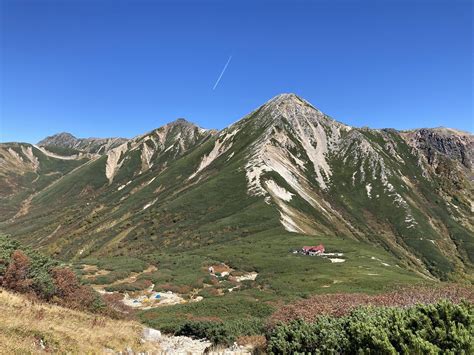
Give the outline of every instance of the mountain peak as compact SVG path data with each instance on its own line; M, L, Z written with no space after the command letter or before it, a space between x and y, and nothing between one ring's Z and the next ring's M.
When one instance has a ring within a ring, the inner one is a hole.
M301 114L303 112L307 112L311 111L319 115L323 115L323 113L306 100L293 93L283 93L274 97L267 102L264 106L272 112L277 112L287 117L289 115Z
M271 125L283 119L284 121L297 126L304 124L303 121L310 121L316 124L323 124L323 126L330 126L334 125L339 126L344 126L326 115L306 100L293 93L284 93L276 96L260 107L261 113L259 120L259 125Z
M294 93L281 93L272 98L271 100L290 100L299 99L298 95L297 95Z
M177 119L165 125L168 126L190 126L194 127L197 126L193 123L189 121L184 118L177 118Z
M62 145L66 143L71 144L75 143L78 140L75 136L70 133L66 132L60 132L45 138L39 142L38 143L39 146L50 145Z
M101 154L124 143L128 140L124 138L78 138L67 132L61 132L45 138L39 142L38 145L43 147L52 146L63 148L70 148L90 153L94 153Z
M283 93L274 97L267 102L267 106L269 104L279 104L283 103L292 104L307 104L311 105L308 102L297 95L293 93Z
M68 132L62 132L55 134L52 136L63 137L72 138L76 138L75 136Z

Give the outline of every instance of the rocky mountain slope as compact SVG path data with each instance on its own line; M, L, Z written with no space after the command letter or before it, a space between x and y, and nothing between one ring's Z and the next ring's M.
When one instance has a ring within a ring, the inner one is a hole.
M41 141L38 147L19 143L0 145L0 186L4 210L0 229L63 258L76 259L92 255L135 255L163 249L182 251L198 246L228 243L276 228L290 233L331 236L362 241L386 250L399 259L402 266L430 278L469 278L474 260L474 223L472 218L473 176L472 164L474 139L471 134L447 129L422 129L404 132L350 127L334 120L294 94L283 94L274 98L234 124L220 131L205 130L181 119L146 134L124 142L105 140L97 145L62 134ZM51 146L78 150L66 158L52 155ZM40 185L33 181L37 178L48 180Z
M71 133L62 132L46 138L38 142L38 146L54 150L58 150L66 153L82 152L100 154L105 153L114 148L126 142L128 139L120 138L75 138Z

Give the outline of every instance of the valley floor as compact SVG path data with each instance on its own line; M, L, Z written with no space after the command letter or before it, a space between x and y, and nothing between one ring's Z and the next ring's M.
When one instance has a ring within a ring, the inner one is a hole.
M408 270L389 253L363 242L332 236L306 236L273 230L221 243L182 250L165 250L156 253L131 257L90 257L77 261L75 267L82 277L98 291L120 293L127 304L137 310L141 320L151 327L173 333L186 324L200 322L223 322L237 329L236 335L255 335L268 318L283 305L318 294L335 293L364 293L371 294L389 291L400 286L433 282ZM324 244L327 253L343 254L344 262L335 263L326 257L303 255L292 252L305 246ZM169 292L177 298L173 306L165 301ZM154 299L158 293L162 298Z

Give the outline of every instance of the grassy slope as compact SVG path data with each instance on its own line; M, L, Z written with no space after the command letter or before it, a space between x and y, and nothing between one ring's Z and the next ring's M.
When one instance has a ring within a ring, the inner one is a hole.
M32 171L2 172L4 176L0 181L3 189L11 184L15 187L4 192L0 192L0 221L4 221L14 216L20 207L23 201L33 194L37 193L76 168L87 162L87 158L75 160L66 160L54 158L46 155L42 152L29 144L23 143L12 144L11 147L24 161L29 161L22 151L21 146L27 148L31 147L34 155L38 161L38 168L36 172ZM4 144L3 147L10 147L9 144Z
M80 312L57 306L29 300L24 296L19 295L0 289L0 352L7 354L35 354L41 351L40 341L42 341L46 351L58 353L102 353L106 348L118 351L124 351L129 347L136 351L150 351L157 350L156 345L140 342L143 327L138 322L114 320L91 314Z
M422 282L421 278L410 272L396 266L398 262L393 256L365 243L339 237L317 237L292 234L277 229L243 237L239 237L227 242L194 249L184 253L158 253L148 256L148 261L158 264L158 271L150 279L157 284L167 282L176 285L193 285L198 288L207 274L207 265L217 262L224 262L238 271L257 271L259 275L255 282L247 282L238 290L219 296L206 295L205 299L201 302L155 309L143 312L142 318L145 322L163 329L173 330L188 319L215 318L230 321L263 319L270 315L279 304L317 293L356 292L374 293L401 285ZM343 263L332 263L327 259L292 254L290 250L299 248L304 245L323 243L329 251L343 251L348 260ZM382 262L391 265L385 267Z

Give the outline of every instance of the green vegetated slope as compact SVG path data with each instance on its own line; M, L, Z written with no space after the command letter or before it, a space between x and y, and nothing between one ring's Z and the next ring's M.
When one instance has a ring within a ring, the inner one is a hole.
M473 252L473 228L469 200L472 196L472 187L467 177L472 168L467 160L461 161L440 150L433 161L418 144L425 136L408 136L393 130L356 129L335 121L295 95L280 95L233 125L219 132L203 130L184 120L179 120L127 142L91 159L33 196L27 213L2 223L0 228L23 242L65 259L79 261L84 258L110 256L135 256L158 264L164 258L193 255L200 266L212 255L215 261L227 262L240 268L261 268L261 286L271 288L272 283L278 284L276 294L282 291L284 283L297 280L300 274L328 276L348 279L340 285L322 289L376 289L388 279L414 281L419 277L444 279L468 278L472 272ZM307 261L289 251L320 242L345 254L347 261L339 264L313 258ZM355 272L364 269L357 261L369 249L374 253L392 258L389 268L380 266L381 279L379 283L366 275ZM444 158L452 163L452 170L458 172L459 184L447 188L441 162ZM291 294L319 291L320 279L302 283L292 286ZM472 145L463 146L465 140L472 141L472 136L457 136L465 155L472 154ZM5 197L8 201L23 200L19 194ZM281 260L285 270L272 274ZM11 204L8 212L14 216L16 205Z
M466 302L454 304L445 300L435 304L425 305L420 304L407 308L370 307L358 309L347 316L339 318L323 317L312 323L306 323L302 321L295 321L289 324L281 325L267 333L268 345L267 350L269 354L294 353L320 353L322 348L326 353L381 353L385 354L438 353L450 353L469 354L474 351L473 304Z
M75 159L70 159L62 157L48 151L42 150L39 147L24 143L2 143L0 146L0 220L4 221L14 217L16 213L20 215L28 213L29 207L29 203L34 195L88 161L88 156L79 156Z
M157 308L143 312L142 319L154 326L174 331L190 320L216 319L230 322L263 320L276 310L279 304L289 302L298 298L320 293L359 292L381 292L399 285L424 282L419 276L400 267L398 260L388 253L365 243L341 237L297 235L274 230L264 232L236 238L228 242L173 252L156 252L147 257L148 261L157 263L158 271L151 275L144 276L152 281L158 289L168 284L196 289L204 297L203 301L168 307ZM238 289L228 291L236 285L224 280L216 285L211 281L206 266L223 262L238 272L259 272L256 281L244 281ZM323 243L330 252L344 251L346 260L344 263L333 263L328 259L294 254L290 251L297 246L308 245Z

